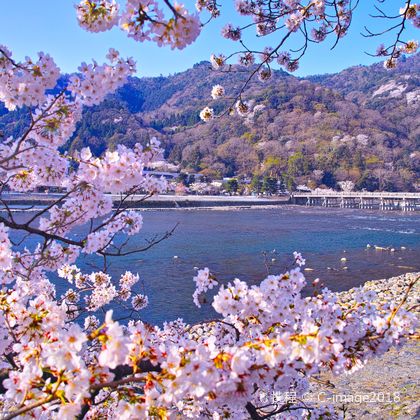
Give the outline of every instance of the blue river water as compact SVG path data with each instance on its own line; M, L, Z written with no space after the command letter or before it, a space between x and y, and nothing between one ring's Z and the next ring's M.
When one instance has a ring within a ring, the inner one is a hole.
M142 313L142 319L148 322L161 324L164 320L172 320L180 317L190 323L213 317L214 313L209 302L199 309L193 304L191 296L194 290L193 278L197 268L209 267L220 281L226 283L237 277L251 284L259 283L269 273L274 274L283 272L293 261L293 251L300 251L306 259L305 274L310 284L316 277L333 290L342 290L357 286L368 280L390 277L412 271L420 271L420 214L370 211L364 210L285 206L269 209L219 210L153 210L143 211L144 227L130 242L131 249L142 246L155 235L160 235L178 225L172 236L145 252L111 259L110 273L117 279L126 269L139 273L141 280L139 291L148 294L150 304ZM90 259L81 259L80 265L84 270L91 271ZM57 293L62 292L67 287L62 280L57 280ZM375 250L374 245L393 248L395 252ZM121 308L114 307L114 311L120 315ZM305 293L312 292L309 285ZM373 246L367 249L367 243Z

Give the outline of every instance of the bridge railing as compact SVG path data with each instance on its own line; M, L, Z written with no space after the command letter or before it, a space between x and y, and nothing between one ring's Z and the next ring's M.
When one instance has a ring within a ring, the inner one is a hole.
M328 197L345 198L377 198L382 199L386 198L393 199L420 199L420 193L406 192L334 192L328 191L326 192L306 192L308 193L295 192L291 194L291 197L314 198Z

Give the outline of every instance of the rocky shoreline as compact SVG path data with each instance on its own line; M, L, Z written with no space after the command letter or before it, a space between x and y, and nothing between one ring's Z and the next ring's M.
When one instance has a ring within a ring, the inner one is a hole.
M368 281L363 284L362 288L367 291L373 291L377 293L377 299L375 302L381 303L392 302L400 302L409 286L412 282L420 277L420 272L416 272L412 273L408 273L387 279ZM420 304L420 281L418 281L408 294L407 300L403 307L407 309L412 309L420 317L420 307L416 306ZM336 293L339 300L342 305L347 306L355 303L354 298L355 288L352 289Z
M315 384L310 394L315 401L320 400L332 403L337 409L345 405L345 419L365 419L369 420L396 419L420 419L420 394L418 386L420 381L420 342L415 339L410 339L403 347L391 350L382 356L372 360L362 369L351 375L342 375L338 377L326 376L319 379L330 381L332 385L328 387ZM379 302L401 302L408 288L409 284L420 277L420 272L405 274L392 278L366 282L362 287L366 290L376 291ZM408 294L407 302L402 307L413 310L420 319L420 281L418 281ZM353 302L355 288L350 290L336 293L340 302L345 306L350 306ZM363 403L362 398L366 398Z

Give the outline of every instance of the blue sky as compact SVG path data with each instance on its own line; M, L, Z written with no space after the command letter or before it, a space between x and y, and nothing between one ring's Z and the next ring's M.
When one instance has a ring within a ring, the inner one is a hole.
M168 48L160 48L152 43L139 43L127 38L125 34L117 28L104 33L92 34L82 30L77 24L72 0L20 0L2 1L0 16L0 43L9 47L17 58L22 58L27 55L33 56L40 50L51 54L64 73L76 70L80 62L95 59L101 63L109 47L117 48L124 56L133 56L137 62L138 76L153 76L170 74L185 70L197 62L209 59L211 52L227 54L234 51L238 44L220 37L220 29L225 23L238 21L233 8L234 0L223 0L222 17L213 22L205 28L196 43L181 51L173 51ZM353 65L368 64L379 60L365 55L365 51L374 52L379 43L391 39L387 37L370 39L363 38L360 34L365 24L374 29L383 28L385 23L367 17L368 13L373 11L373 0L361 0L361 4L355 14L351 31L339 44L334 51L330 51L333 40L331 39L321 44L311 46L310 50L301 61L299 71L293 74L302 76L306 75L336 72ZM386 3L389 12L396 14L404 0L391 0ZM410 23L405 39L417 39L416 31ZM194 1L188 0L184 2L191 10L194 6ZM248 35L249 39L253 38L252 28ZM292 48L298 45L291 43ZM276 45L274 40L270 45Z

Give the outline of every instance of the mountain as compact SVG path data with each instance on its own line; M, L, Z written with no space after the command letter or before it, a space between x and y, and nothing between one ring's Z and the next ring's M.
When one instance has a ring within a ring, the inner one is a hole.
M221 73L212 71L208 62L202 62L187 71L166 77L144 78L130 78L127 84L99 105L85 110L77 131L67 146L71 150L89 145L98 156L108 147L112 148L119 143L131 145L139 141L143 143L154 135L162 140L168 161L178 164L187 171L200 172L209 177L267 175L279 177L290 187L304 182L312 187L323 185L333 188L338 180L352 179L358 188L389 190L414 190L420 187L418 182L420 169L420 131L418 115L420 104L420 54L404 59L397 69L388 71L379 64L352 67L339 73L298 78L282 71L275 71L272 78L265 83L252 79L243 93L243 98L265 106L264 110L253 117L244 119L236 115L225 115L206 124L200 122L199 111L205 106L211 106L217 112L230 107L230 99L214 101L209 97L212 86L219 83L223 85L228 96L234 96L247 79L249 74L242 72ZM27 122L24 112L8 113L0 106L0 129L7 135L19 133Z

